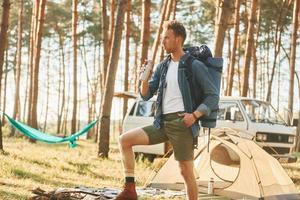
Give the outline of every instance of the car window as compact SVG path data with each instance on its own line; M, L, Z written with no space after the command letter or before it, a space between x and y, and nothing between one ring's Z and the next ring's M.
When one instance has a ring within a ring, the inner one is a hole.
M155 108L155 102L153 101L139 101L138 104L136 116L138 116L149 117L154 116Z
M228 115L228 118L233 121L244 121L244 119L241 111L237 103L233 102L220 102L219 105L218 120L224 120L226 119L226 115Z

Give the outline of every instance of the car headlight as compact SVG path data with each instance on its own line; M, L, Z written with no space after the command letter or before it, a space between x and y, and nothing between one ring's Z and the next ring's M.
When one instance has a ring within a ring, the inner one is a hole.
M288 143L294 143L294 138L296 137L292 136L289 136L288 139Z
M267 139L267 134L259 133L257 133L256 136L256 140L259 141L266 141Z

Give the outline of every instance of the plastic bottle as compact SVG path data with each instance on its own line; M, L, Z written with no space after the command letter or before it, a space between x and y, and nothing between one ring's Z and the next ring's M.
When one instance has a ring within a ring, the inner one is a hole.
M213 193L214 189L214 179L212 178L210 178L210 181L208 183L208 187L207 194L212 195L213 195L214 191Z
M144 81L148 78L152 68L153 64L151 60L147 60L149 61L146 61L145 65L144 70L141 74L139 79L142 81Z

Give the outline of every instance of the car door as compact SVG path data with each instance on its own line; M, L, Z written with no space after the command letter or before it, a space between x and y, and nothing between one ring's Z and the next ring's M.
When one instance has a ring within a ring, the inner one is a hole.
M148 101L138 100L131 109L128 115L124 121L124 129L125 131L138 127L140 127L152 124L154 119L153 116L154 116L155 108L155 101Z
M247 130L247 122L238 102L234 101L220 101L219 106L219 110L217 120L217 127L221 128L222 127L226 127L235 129L240 130Z

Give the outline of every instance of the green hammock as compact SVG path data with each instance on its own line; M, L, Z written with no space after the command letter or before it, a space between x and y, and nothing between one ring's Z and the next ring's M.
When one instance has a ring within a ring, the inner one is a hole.
M22 133L30 138L40 141L48 143L56 143L69 142L69 146L73 148L77 146L76 141L77 138L82 135L88 132L98 121L98 119L93 121L89 124L87 125L79 131L69 136L64 138L48 134L35 129L15 120L7 115L8 114L3 113L6 117L12 126Z

